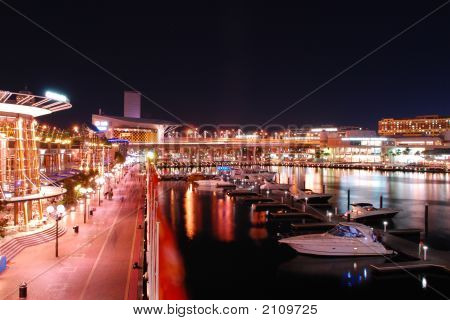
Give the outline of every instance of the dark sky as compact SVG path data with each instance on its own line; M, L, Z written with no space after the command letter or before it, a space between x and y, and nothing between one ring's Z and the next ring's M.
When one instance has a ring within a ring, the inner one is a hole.
M192 123L263 123L282 110L441 4L446 1L260 1L256 2L210 1L22 1L6 0L19 10L185 121ZM359 125L375 128L377 120L383 117L404 117L423 114L450 114L450 4L433 15L276 120L276 124L318 124ZM37 95L49 88L69 95L73 105L72 109L44 119L62 126L89 120L91 114L101 107L105 113L121 115L124 85L0 3L0 28L1 32L0 57L0 89L17 91L26 86ZM175 120L152 104L143 100L143 116Z

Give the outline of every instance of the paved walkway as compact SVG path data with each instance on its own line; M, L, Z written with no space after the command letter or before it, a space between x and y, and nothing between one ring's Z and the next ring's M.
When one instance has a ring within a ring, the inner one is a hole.
M137 173L137 168L133 168L115 189L113 200L103 200L102 207L97 207L96 196L91 202L97 208L93 216L89 216L87 224L83 224L83 212L84 206L78 207L76 213L70 214L63 219L69 231L59 240L59 258L55 258L55 241L25 249L11 261L7 270L0 274L0 299L18 299L18 285L24 281L28 283L28 299L123 299L128 296L130 273L133 261L132 256L135 243L133 239L142 235L142 229L137 229L138 210L141 210L143 202L142 198L144 182L139 180ZM79 234L74 233L72 229L73 225L80 225ZM122 195L125 200L121 202Z

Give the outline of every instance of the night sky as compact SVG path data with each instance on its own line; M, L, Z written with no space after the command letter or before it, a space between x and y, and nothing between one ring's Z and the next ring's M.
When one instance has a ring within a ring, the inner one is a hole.
M10 4L186 122L200 125L206 123L261 124L446 1L260 1L256 2L208 1L19 1L7 0ZM450 4L427 19L274 121L284 125L324 124L355 125L376 128L376 121L383 117L405 117L423 114L450 114ZM0 3L1 57L0 90L19 91L26 86L37 95L49 88L68 95L73 105L73 109L41 119L63 126L90 120L90 115L101 107L105 114L122 115L124 85ZM171 116L143 99L143 116L178 121Z

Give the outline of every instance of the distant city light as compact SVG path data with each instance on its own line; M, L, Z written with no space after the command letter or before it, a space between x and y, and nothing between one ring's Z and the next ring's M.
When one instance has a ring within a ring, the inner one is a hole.
M69 101L67 97L67 96L54 92L50 91L46 91L45 93L45 97L55 100L64 102L68 102Z
M329 132L335 132L339 130L336 128L313 128L312 127L311 132L320 132L324 131Z

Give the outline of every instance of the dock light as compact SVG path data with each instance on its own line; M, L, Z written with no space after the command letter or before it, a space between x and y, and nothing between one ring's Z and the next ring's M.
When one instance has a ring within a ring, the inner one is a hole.
M424 253L424 261L428 260L427 259L427 254L428 246L424 245L423 247Z
M44 96L50 99L59 101L64 102L68 102L68 100L67 96L54 92L50 91L46 91Z
M287 196L288 192L286 189L284 192L285 196Z
M387 221L383 221L384 228L384 232L388 231L387 230L388 221L387 223Z
M327 215L329 222L331 222L332 214L330 211L327 211Z
M422 281L422 289L426 289L427 287L427 282L426 277L423 277L421 283Z
M269 196L270 192L268 189L266 192L267 196Z

